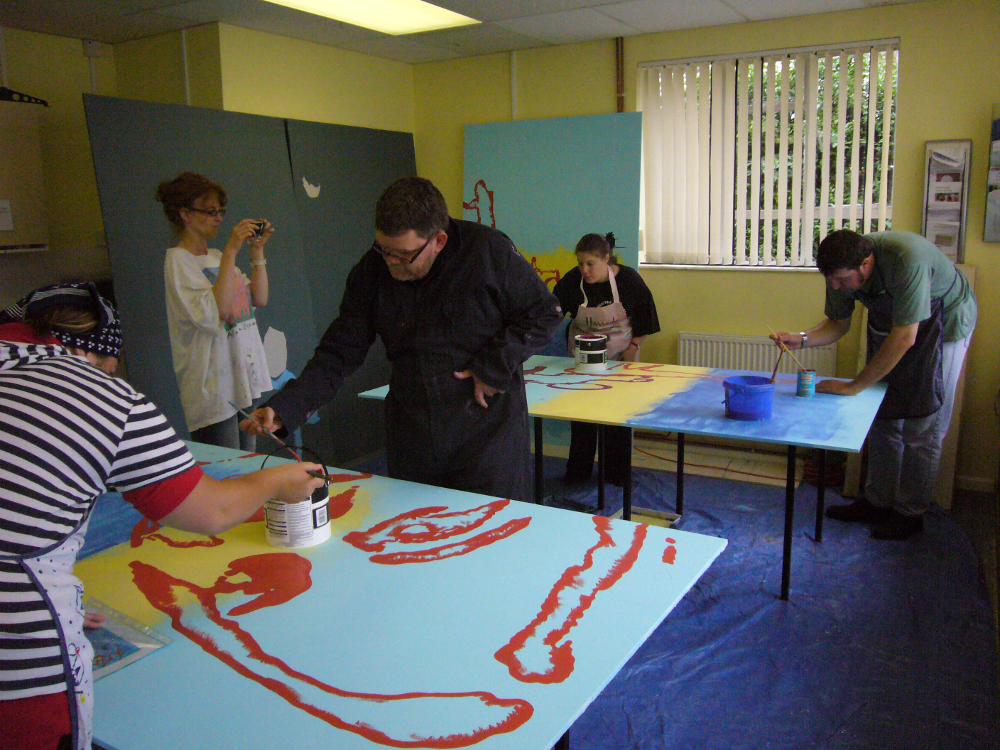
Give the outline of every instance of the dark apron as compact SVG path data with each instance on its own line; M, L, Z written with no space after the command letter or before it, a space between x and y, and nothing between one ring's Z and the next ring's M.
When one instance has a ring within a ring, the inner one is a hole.
M931 299L931 316L919 323L915 342L882 381L887 384L886 395L877 414L878 419L901 419L926 417L938 411L944 402L943 357L944 329L943 299L954 287L954 282L941 297ZM887 338L892 327L893 298L886 288L877 264L875 269L882 287L880 294L870 298L859 297L868 309L867 361L871 359Z

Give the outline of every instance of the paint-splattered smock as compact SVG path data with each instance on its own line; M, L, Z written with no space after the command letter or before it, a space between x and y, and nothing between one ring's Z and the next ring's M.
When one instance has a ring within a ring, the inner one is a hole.
M365 254L349 275L338 317L329 327L301 376L268 402L288 429L295 430L313 411L333 398L345 378L361 365L377 334L382 339L392 368L386 405L388 470L391 477L526 501L531 498L528 414L521 363L550 340L562 317L557 300L505 235L481 224L451 219L447 231L448 239L425 278L406 282L393 279L384 260L374 249ZM473 379L458 380L453 373L469 369L485 383L502 391L489 399L486 410L475 401Z
M153 404L123 381L115 379L61 346L13 342L10 330L29 328L21 324L0 325L0 700L11 701L67 691L75 748L90 748L92 706L91 681L92 648L83 633L83 585L72 573L95 499L110 488L118 489L149 518L160 519L184 499L202 475L188 451Z

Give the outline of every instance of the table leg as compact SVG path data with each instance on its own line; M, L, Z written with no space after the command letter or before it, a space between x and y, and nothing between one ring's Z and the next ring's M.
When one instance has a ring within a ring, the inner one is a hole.
M796 449L795 445L788 445L786 483L786 497L782 577L781 594L781 600L788 600L789 596L792 540L795 490L795 465Z
M544 481L543 470L543 418L534 416L535 463L535 500L536 504L541 504L543 500Z
M598 465L597 480L598 490L597 506L598 510L603 511L605 507L605 426L598 424L598 431L597 445Z
M820 448L819 471L817 493L817 502L815 532L815 541L822 542L823 522L825 507L825 485L826 471L827 451Z
M684 462L684 433L677 433L677 459L676 482L676 512L678 516L683 515L683 502Z
M628 444L628 459L624 468L623 481L623 520L631 520L632 508L632 462L631 458L633 431L629 427Z
M569 737L569 730L567 730L554 747L553 750L569 750L570 746Z

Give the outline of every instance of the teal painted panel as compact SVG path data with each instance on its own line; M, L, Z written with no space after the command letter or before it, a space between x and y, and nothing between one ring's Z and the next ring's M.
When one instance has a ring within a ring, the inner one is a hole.
M463 194L464 218L490 224L507 233L526 257L532 260L551 288L560 275L576 264L572 251L583 234L614 232L619 246L617 253L625 264L637 268L641 147L641 113L612 114L466 125Z

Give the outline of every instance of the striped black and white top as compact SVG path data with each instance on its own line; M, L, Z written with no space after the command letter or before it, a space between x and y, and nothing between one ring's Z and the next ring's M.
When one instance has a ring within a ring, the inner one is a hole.
M194 467L193 458L155 406L143 395L59 346L0 342L0 701L64 691L69 686L65 672L69 668L62 621L64 603L82 589L70 570L82 540L81 530L97 497L112 488L127 492L180 475Z

